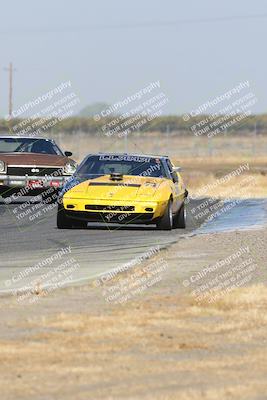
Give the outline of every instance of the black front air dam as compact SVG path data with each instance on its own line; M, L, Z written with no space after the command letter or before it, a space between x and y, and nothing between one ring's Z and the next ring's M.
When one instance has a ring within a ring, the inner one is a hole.
M153 219L154 213L112 213L112 211L109 213L89 212L75 211L65 210L66 216L73 219L86 221L89 222L96 222L113 223L128 224L130 223L135 224L139 224L156 223Z

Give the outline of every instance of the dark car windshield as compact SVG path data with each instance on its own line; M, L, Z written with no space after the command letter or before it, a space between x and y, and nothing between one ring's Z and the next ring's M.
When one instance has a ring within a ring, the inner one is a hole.
M0 153L21 152L46 154L57 155L63 155L62 153L55 143L49 139L23 138L19 137L15 138L0 138Z
M100 155L96 156L89 156L81 165L76 172L76 175L83 176L87 176L91 178L105 175L109 175L113 173L118 173L124 175L128 175L154 177L166 177L165 171L161 161L159 158L153 158L140 156L120 155Z

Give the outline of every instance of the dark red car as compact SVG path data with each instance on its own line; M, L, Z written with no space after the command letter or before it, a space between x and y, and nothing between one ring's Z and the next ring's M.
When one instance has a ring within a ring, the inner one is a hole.
M49 188L53 188L56 193L62 187L67 179L75 172L77 165L73 159L69 158L73 153L67 152L63 153L54 141L50 139L39 137L24 137L5 135L7 136L0 136L0 195L10 201L14 201L23 196L31 196L46 192Z

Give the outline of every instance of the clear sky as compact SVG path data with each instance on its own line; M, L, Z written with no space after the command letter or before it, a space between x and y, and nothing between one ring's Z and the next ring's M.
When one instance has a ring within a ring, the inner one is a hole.
M19 106L65 81L71 80L73 88L81 100L81 108L88 104L101 101L111 104L132 94L154 81L160 80L162 88L169 100L165 113L182 114L236 86L239 82L249 80L251 87L258 98L254 112L267 112L267 91L266 85L267 63L266 41L267 35L267 0L261 0L186 0L97 0L13 0L1 2L1 15L0 38L1 43L0 62L0 115L6 115L8 108L8 75L4 68L12 60L17 70L14 77L14 108Z

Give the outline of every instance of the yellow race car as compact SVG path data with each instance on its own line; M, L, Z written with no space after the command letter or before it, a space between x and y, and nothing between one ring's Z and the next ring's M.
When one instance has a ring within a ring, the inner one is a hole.
M73 176L65 185L60 193L57 217L57 228L66 229L73 227L86 227L88 222L97 222L127 224L155 224L160 230L170 230L174 228L185 228L186 222L186 217L184 201L188 194L178 168L174 166L167 156L142 155L130 154L99 153L88 155L82 162Z

